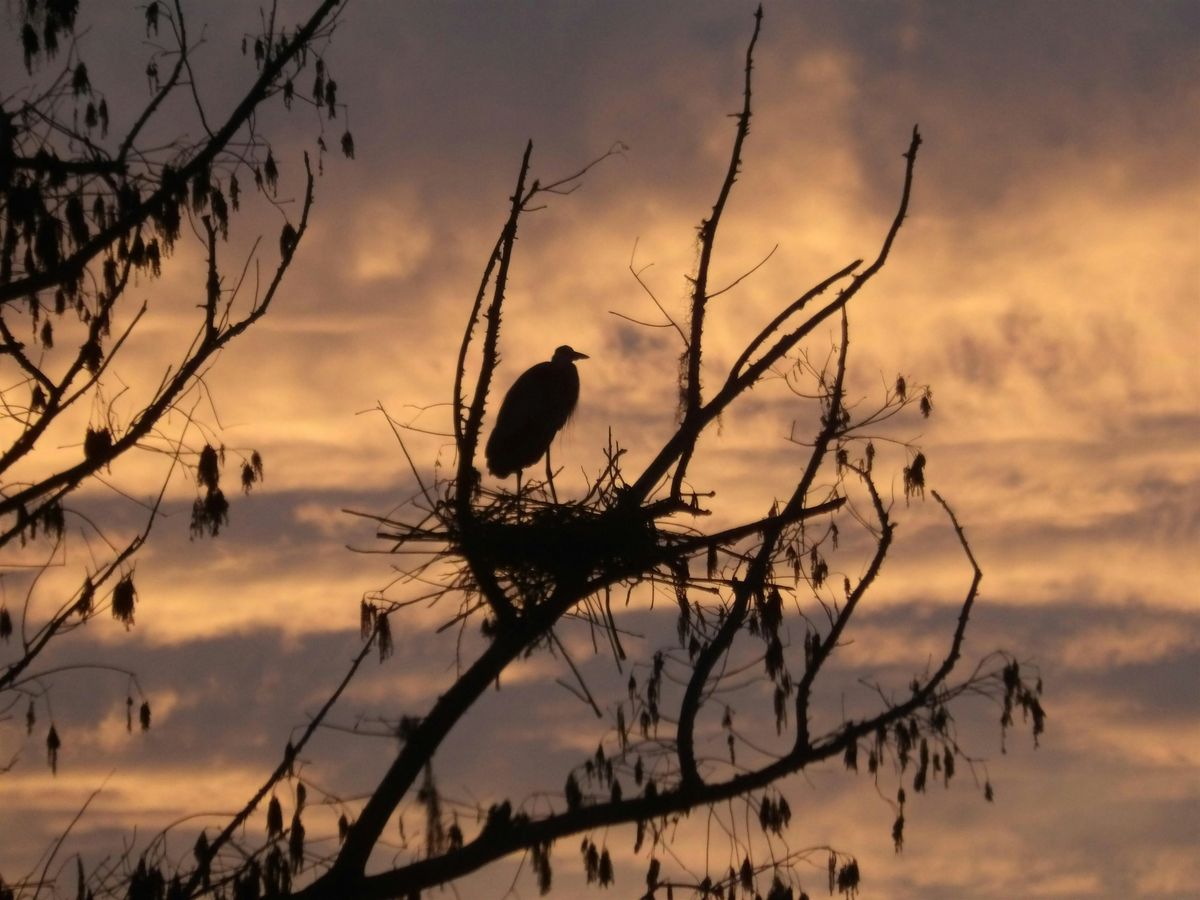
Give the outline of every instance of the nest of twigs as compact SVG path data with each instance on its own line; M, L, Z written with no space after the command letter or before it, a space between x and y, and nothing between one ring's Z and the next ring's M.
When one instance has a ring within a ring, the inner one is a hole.
M636 508L628 509L598 497L587 503L551 502L533 485L519 494L485 492L487 502L475 503L470 520L454 523L452 542L458 544L459 553L521 589L583 582L595 574L622 572L639 573L653 567L662 556L663 542L670 539Z

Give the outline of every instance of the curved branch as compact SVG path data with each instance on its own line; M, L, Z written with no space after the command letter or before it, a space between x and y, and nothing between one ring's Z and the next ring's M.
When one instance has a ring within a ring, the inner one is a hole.
M294 256L295 250L306 230L313 201L314 178L306 156L307 183L304 203L293 246L281 260L262 300L242 319L228 326L218 334L205 333L192 356L185 361L154 398L137 416L125 433L115 440L105 453L84 460L0 500L0 515L13 512L31 500L50 491L70 492L84 480L134 446L152 430L213 356L265 315Z
M262 70L252 86L219 129L193 156L180 166L171 182L162 184L140 204L114 217L113 223L100 230L55 268L31 274L0 286L0 305L34 294L82 271L87 264L131 229L145 222L155 208L168 200L177 189L177 183L188 184L194 176L208 168L241 128L247 123L289 61L301 53L323 25L346 0L323 0L319 6L295 32L279 53L265 62Z
M849 302L884 265L899 229L907 215L916 158L921 138L915 125L909 147L904 156L907 162L903 187L898 210L875 260L862 272L832 301L792 331L777 340L765 354L738 375L738 369L746 364L750 353L743 354L716 396L697 410L694 416L684 421L626 493L623 503L642 503L675 462L691 452L701 432L725 410L734 399L750 388L778 361L831 315L846 306ZM848 275L859 266L861 261L855 261L817 285L790 306L788 314L774 320L780 323L834 283ZM758 347L774 330L774 321L751 343Z
M849 340L847 319L843 310L842 337L835 380L830 392L822 428L816 440L805 471L780 515L773 518L771 525L764 529L762 543L748 569L746 579L737 583L734 603L713 641L700 651L681 703L676 738L682 779L685 786L699 785L701 780L694 752L694 736L695 722L701 708L704 689L718 660L727 653L747 614L751 595L762 592L769 578L779 539L785 525L805 508L804 503L829 450L840 432L843 388ZM802 752L809 742L804 718L797 716L796 752Z

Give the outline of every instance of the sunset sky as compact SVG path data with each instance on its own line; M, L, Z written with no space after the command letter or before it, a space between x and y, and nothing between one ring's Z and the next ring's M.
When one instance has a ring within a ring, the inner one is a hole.
M886 268L851 307L853 395L874 398L900 374L933 388L934 416L893 426L927 454L929 483L953 505L985 574L963 667L1002 647L1041 670L1049 719L1039 750L1019 727L1001 751L997 712L985 703L963 706L963 732L997 794L988 804L969 777L910 800L904 853L892 852L891 808L868 778L831 765L788 783L791 847L832 845L859 857L865 898L1195 897L1200 871L1200 292L1200 8L1193 2L838 2L768 3L756 57L753 125L719 242L714 282L728 284L776 249L767 264L714 304L707 335L711 382L777 309L851 260L873 257L896 209L912 125L924 135L910 212ZM126 735L124 677L68 672L54 681L54 716L65 741L57 777L44 764L44 735L0 721L0 764L19 751L17 768L0 777L0 876L15 881L101 784L70 845L90 863L186 814L232 811L267 775L289 735L328 695L358 647L359 599L395 578L382 545L354 510L385 515L412 496L416 485L384 416L445 432L458 341L529 138L535 175L549 182L623 143L627 148L522 223L504 320L500 387L565 342L584 352L580 409L555 449L559 496L576 496L601 465L610 428L637 472L674 426L678 335L621 319L662 320L629 271L631 263L677 319L684 317L698 221L709 212L728 159L754 2L351 2L326 56L348 110L325 130L331 149L348 125L358 157L326 156L311 227L273 312L225 354L207 381L226 444L264 455L264 487L234 501L229 527L216 540L188 540L192 485L179 478L137 568L140 605L133 630L103 619L61 640L47 666L96 661L134 669L155 711L150 732ZM481 703L437 758L440 788L469 805L557 790L606 729L554 679L570 677L559 660L536 657ZM898 543L843 660L847 677L881 677L901 687L947 642L970 571L933 504L905 506L896 466ZM802 402L774 386L702 444L692 481L716 492L714 523L759 515L794 483L799 449L787 439ZM434 633L456 610L418 607L395 618L396 655L364 672L332 717L346 727L420 714L454 676L455 633ZM240 2L187 3L193 30L208 25L198 61L201 92L220 108L253 74L236 45L255 20ZM114 36L141 39L137 4L84 4L84 52L111 97L142 101L144 59L106 48ZM312 778L345 797L369 790L395 744L329 732L311 750ZM124 381L156 379L193 301L162 302L119 372ZM262 120L293 198L319 123L309 112L273 110ZM201 297L204 248L186 240L146 297ZM461 897L536 897L534 878L510 859L461 886ZM612 896L637 896L647 861L623 832L607 837L619 867ZM555 897L592 897L572 838L555 850ZM227 268L231 278L258 229L272 248L281 220L253 214L235 222ZM156 491L163 461L144 454L113 473L138 498ZM452 441L419 433L405 439L424 477L452 461ZM96 485L79 502L130 526L138 509ZM673 629L672 613L628 612L633 630ZM19 605L27 583L16 569L4 574L5 600ZM0 63L0 97L24 74L15 57ZM580 660L591 652L586 630L561 634ZM600 685L614 677L610 658L584 666ZM825 894L819 867L807 890Z

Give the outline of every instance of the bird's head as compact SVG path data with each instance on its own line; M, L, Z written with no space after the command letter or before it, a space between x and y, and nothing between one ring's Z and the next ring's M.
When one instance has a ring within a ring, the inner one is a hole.
M567 363L582 359L589 359L588 355L577 351L568 345L562 345L557 348L554 353L552 358L552 362L557 363Z

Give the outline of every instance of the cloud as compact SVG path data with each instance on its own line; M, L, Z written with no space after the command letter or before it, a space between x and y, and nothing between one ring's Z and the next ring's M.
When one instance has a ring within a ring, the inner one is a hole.
M935 414L880 430L880 473L897 473L908 457L884 439L913 440L928 454L930 479L957 509L986 574L967 649L975 658L1000 645L1041 666L1051 723L1037 754L1023 737L998 755L994 709L963 714L963 729L989 758L977 774L996 782L997 803L985 804L971 779L912 801L905 854L894 855L889 834L896 779L877 786L830 767L785 787L803 811L789 840L858 852L870 887L897 897L1183 895L1200 877L1178 825L1192 820L1198 634L1190 587L1200 576L1190 552L1198 536L1194 340L1200 258L1195 241L1196 13L1191 5L816 5L768 10L755 73L756 112L743 168L720 232L714 284L727 285L778 248L767 264L711 305L704 379L711 396L744 342L787 301L855 257L872 258L896 208L905 142L916 121L924 135L912 208L889 262L852 311L853 390L865 409L899 373L934 387ZM52 699L65 742L60 776L43 774L44 734L4 733L5 747L21 748L21 769L1 779L0 828L21 838L5 857L31 859L114 766L119 769L77 832L91 860L112 849L132 824L154 828L182 813L234 804L258 782L355 652L358 599L395 579L394 558L349 553L343 545L380 550L371 522L341 514L343 508L388 515L418 490L388 424L372 407L443 433L461 330L501 223L526 139L534 137L534 173L543 180L572 171L622 139L632 147L522 223L506 304L501 362L489 409L518 373L566 341L587 352L579 414L554 450L568 497L600 466L610 427L634 471L674 428L680 338L672 328L643 328L609 313L664 322L627 269L632 261L674 320L684 326L697 223L709 213L727 161L753 4L609 4L480 8L460 3L350 11L328 53L350 107L358 159L326 159L313 225L273 312L225 354L206 382L231 452L261 449L268 472L260 491L235 501L228 530L215 541L188 541L186 519L195 486L179 477L136 571L141 605L132 632L103 621L64 638L53 662L107 661L137 671L156 713L148 735L124 732L125 676L58 679ZM545 804L604 729L555 679L574 684L564 662L539 654L487 696L437 759L437 777L464 815L503 796ZM941 655L970 573L944 517L931 502L904 504L898 479L884 475L899 526L896 550L841 656L830 716L866 676L898 687ZM778 381L763 385L704 442L691 474L698 489L717 489L712 522L759 514L792 483L802 452L786 435L811 429L812 411ZM453 611L421 604L397 617L395 657L366 667L335 717L340 728L384 732L401 714L420 714L479 645L475 632L433 634ZM185 239L160 282L137 289L158 299L119 373L134 386L158 380L174 343L189 340L204 252ZM343 797L367 789L395 742L328 732L313 747L312 772ZM626 682L579 627L562 636L590 686L619 698ZM82 510L131 535L145 511L99 488L74 498ZM641 654L669 639L674 616L638 597L621 619L649 636L629 645ZM140 500L157 492L165 473L161 457L146 455L114 469L112 482ZM448 437L402 433L427 482L453 458ZM278 134L285 179L295 179L315 122L292 116ZM645 862L614 832L621 890L641 883ZM277 235L277 210L239 220L234 243ZM53 438L61 460L75 459L87 409ZM108 54L112 83L142 84L141 62ZM583 880L571 851L560 852L562 896L580 895ZM74 568L47 572L44 603L78 586ZM832 566L856 576L862 548L848 532ZM4 577L10 607L29 582L14 570ZM237 80L227 73L202 86L215 100ZM680 854L702 866L701 837L681 842ZM806 345L815 360L832 346L827 328ZM222 249L231 279L245 250ZM490 874L462 889L487 894ZM91 558L73 536L72 563Z

